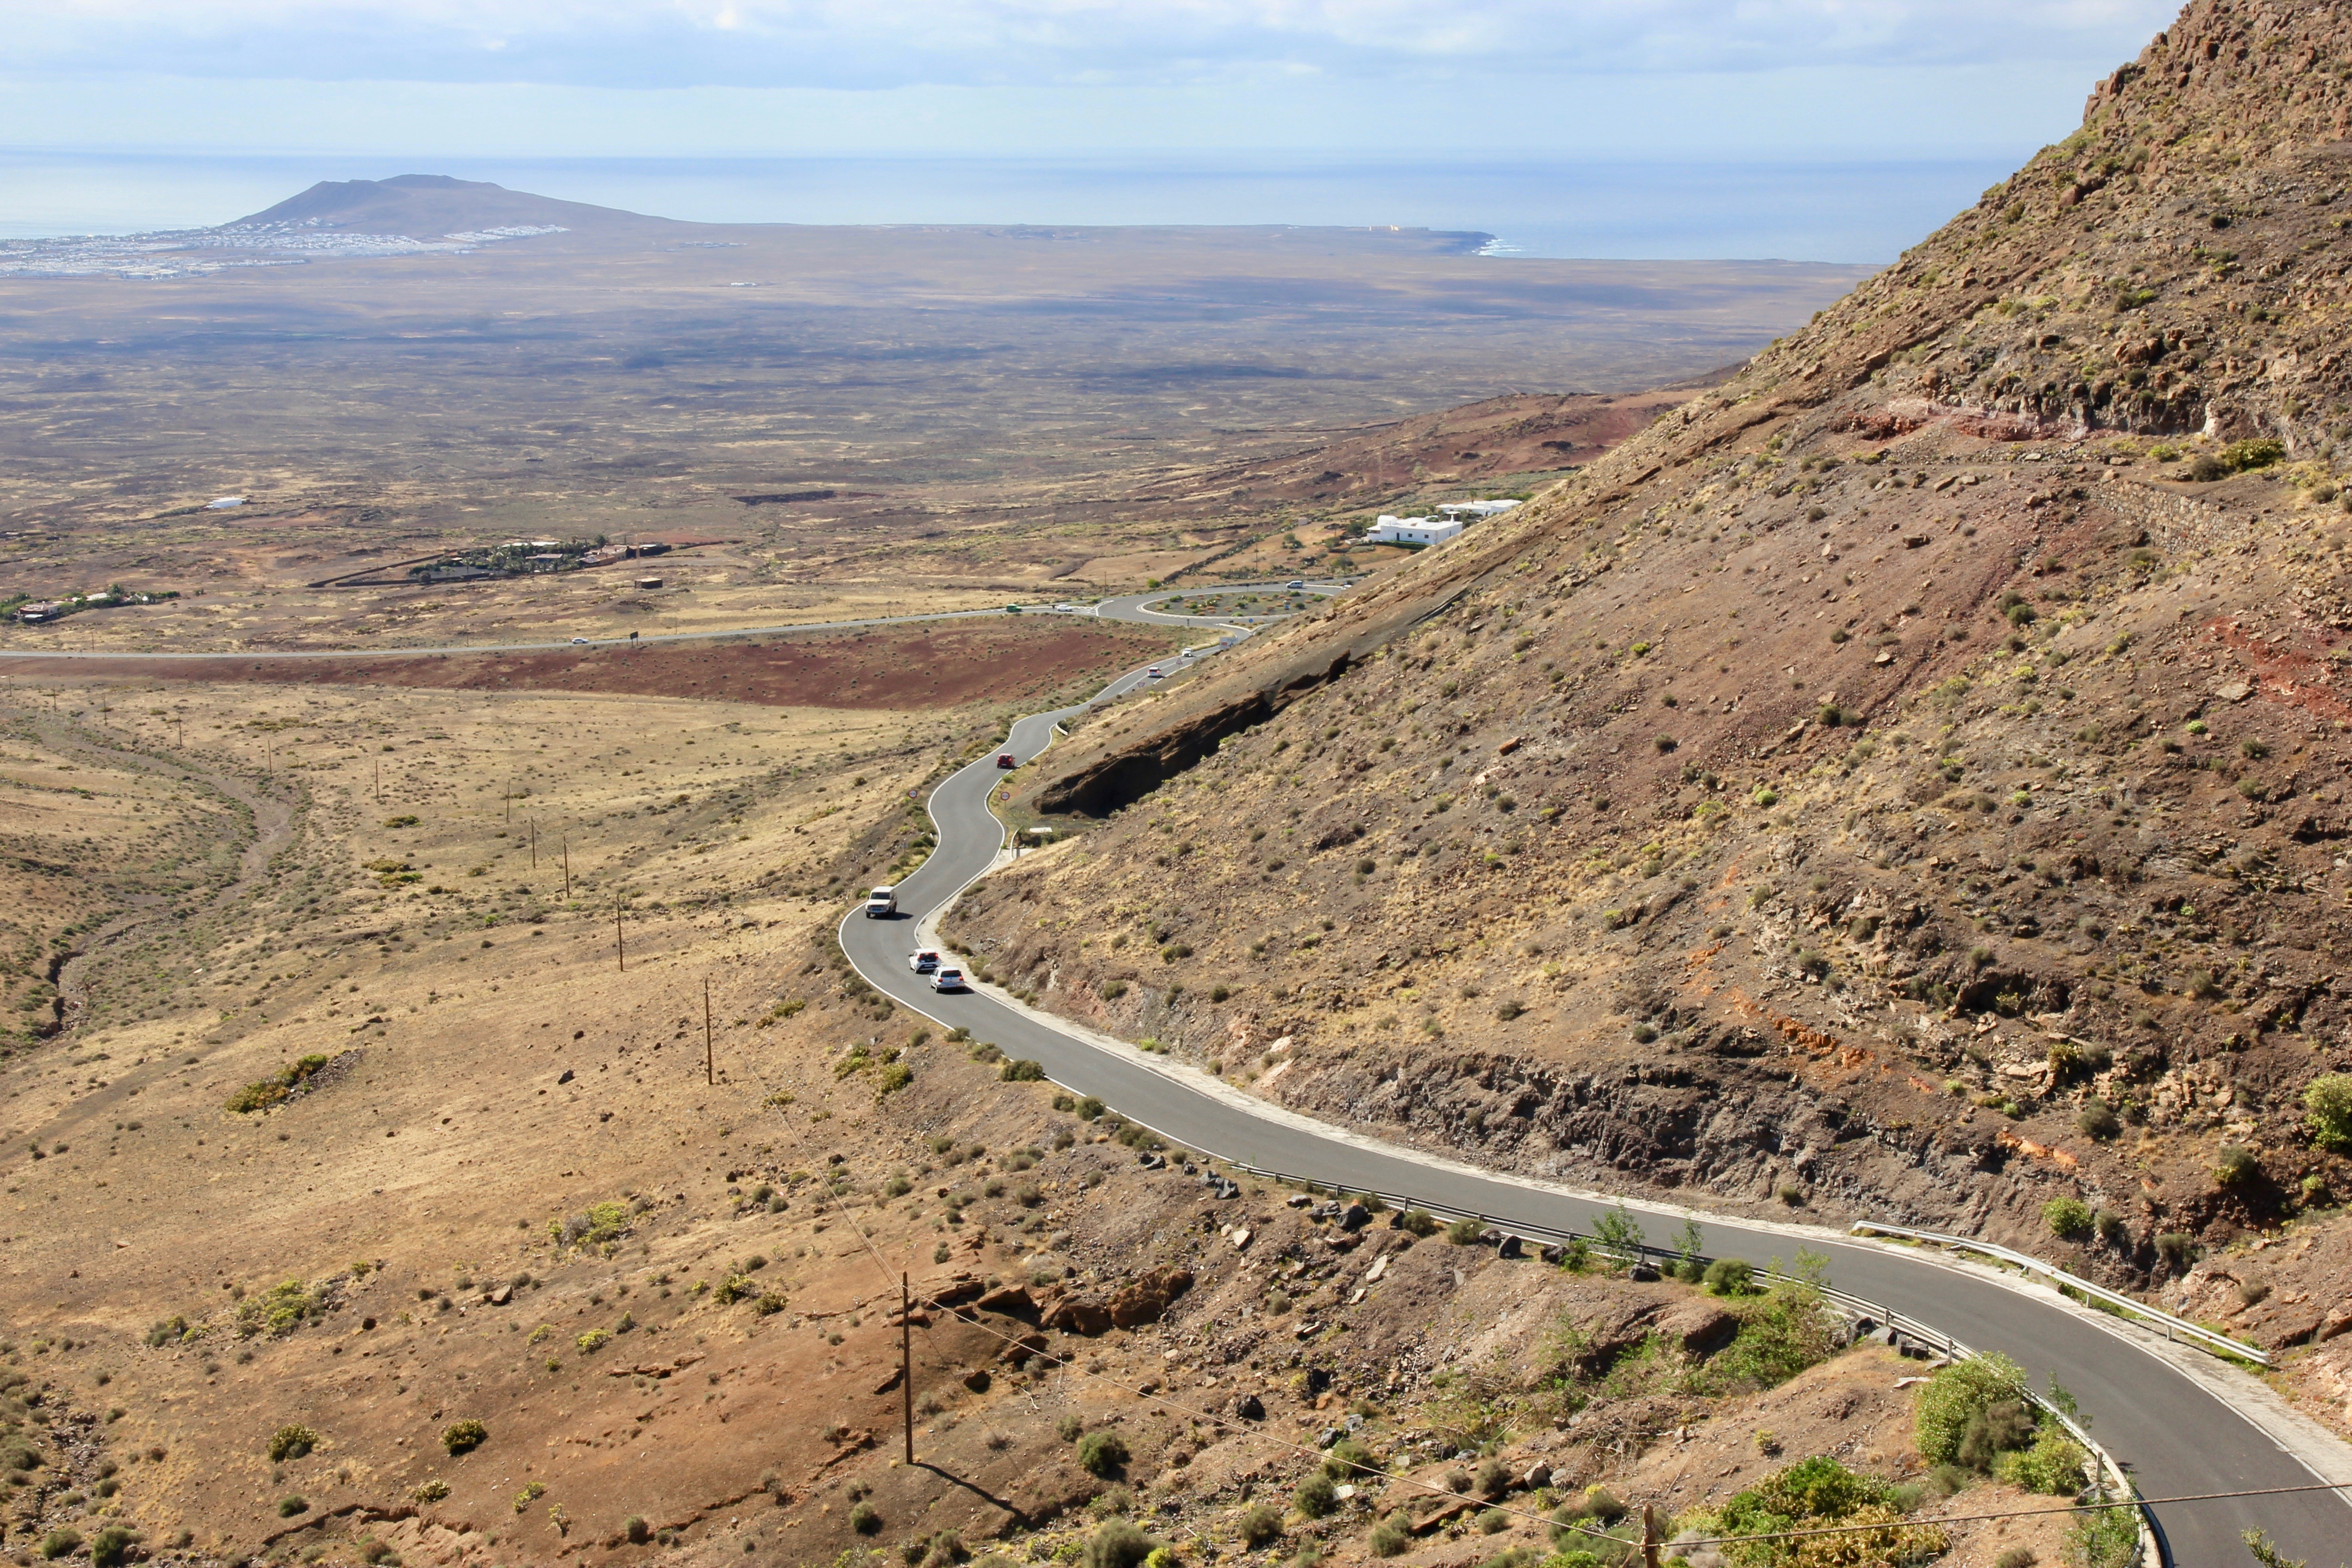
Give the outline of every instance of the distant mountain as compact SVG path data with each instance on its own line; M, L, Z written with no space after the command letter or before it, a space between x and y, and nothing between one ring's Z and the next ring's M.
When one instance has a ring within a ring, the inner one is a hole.
M322 182L285 201L238 221L247 224L309 223L322 228L425 237L509 226L552 226L576 230L668 225L669 220L514 191L491 183L465 181L444 175L405 174L387 179Z

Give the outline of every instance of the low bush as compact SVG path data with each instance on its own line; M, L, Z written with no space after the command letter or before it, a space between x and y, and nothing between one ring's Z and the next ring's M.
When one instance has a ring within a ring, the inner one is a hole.
M1718 1529L1727 1536L1755 1536L1834 1526L1866 1525L1884 1527L1835 1537L1834 1557L1821 1552L1822 1538L1800 1538L1728 1545L1724 1555L1737 1563L1790 1568L1819 1563L1886 1563L1919 1562L1946 1551L1949 1542L1944 1531L1932 1525L1906 1525L1902 1520L1904 1499L1888 1484L1852 1471L1830 1458L1819 1455L1769 1476L1754 1488L1734 1495L1718 1512Z
M1153 1539L1129 1519L1115 1517L1104 1521L1087 1540L1081 1558L1082 1568L1139 1568L1157 1552L1164 1550L1162 1543Z
M2322 1075L2306 1086L2303 1097L2306 1130L2315 1143L2328 1150L2352 1152L2352 1074L2339 1073Z
M1483 1222L1472 1217L1464 1217L1455 1220L1445 1227L1446 1239L1457 1246L1476 1245L1485 1228Z
M860 1500L851 1509L849 1521L854 1531L862 1535L871 1535L879 1531L883 1522L880 1513L869 1501Z
M2038 1433L2030 1447L2010 1453L1999 1465L2000 1479L2028 1491L2069 1496L2082 1489L2085 1483L2086 1451L2054 1424Z
M1044 1081L1046 1076L1040 1063L1032 1059L1016 1058L1005 1061L1000 1070L1000 1079L1009 1082L1028 1082Z
M2094 1215L2091 1208L2077 1197L2061 1196L2043 1204L2042 1217L2052 1232L2062 1238L2074 1239L2090 1233L2093 1227Z
M1082 1468L1100 1478L1110 1479L1120 1473L1129 1458L1129 1451L1121 1436L1115 1431L1103 1430L1083 1435L1076 1442L1076 1456Z
M487 1441L488 1434L483 1422L467 1418L450 1425L441 1433L441 1441L446 1452L453 1456L461 1455L478 1447Z
M275 1507L280 1518L291 1518L308 1511L310 1506L306 1499L298 1494L282 1497Z
M1372 1453L1362 1445L1352 1438L1342 1438L1331 1447L1322 1463L1323 1473L1337 1482L1352 1481L1379 1471L1380 1468Z
M1963 1457L1962 1449L1975 1436L1974 1452L1990 1458L1985 1442L2014 1434L2017 1440L2003 1446L2019 1447L2032 1436L2030 1420L2022 1432L2016 1432L2013 1415L1996 1423L1991 1414L1996 1408L2017 1413L2025 1408L2026 1377L2019 1363L1997 1352L1987 1352L1942 1368L1919 1388L1915 1398L1915 1425L1919 1452L1930 1464L1958 1463L1979 1470L1989 1468L1980 1458Z
M1310 1474L1299 1483L1293 1495L1293 1505L1303 1517L1311 1520L1322 1519L1335 1510L1339 1502L1336 1487L1328 1477L1318 1471Z
M1423 1208L1407 1209L1400 1217L1398 1227L1417 1237L1428 1237L1444 1227L1443 1224Z
M1718 1296L1746 1296L1756 1292L1753 1266L1745 1259L1726 1258L1715 1260L1707 1266L1702 1278L1706 1289Z
M642 1515L632 1515L624 1523L624 1533L629 1542L635 1544L644 1544L651 1539L653 1533L648 1521Z
M1397 1556L1411 1549L1412 1538L1406 1515L1400 1511L1390 1515L1375 1525L1369 1537L1369 1547L1373 1557L1383 1558Z
M303 1458L312 1451L319 1440L319 1436L314 1430L303 1426L289 1424L280 1427L273 1434L267 1446L268 1456L274 1463Z
M1236 1535L1245 1547L1254 1551L1279 1539L1283 1532L1282 1516L1277 1510L1265 1503L1256 1503L1243 1511L1236 1521Z
M132 1547L142 1539L137 1531L123 1525L108 1525L98 1530L90 1539L89 1549L92 1568L119 1568L131 1558Z
M2079 1113L2076 1124L2083 1135L2102 1142L2112 1140L2120 1135L2122 1125L2116 1110L2103 1100L2094 1100L2086 1102Z

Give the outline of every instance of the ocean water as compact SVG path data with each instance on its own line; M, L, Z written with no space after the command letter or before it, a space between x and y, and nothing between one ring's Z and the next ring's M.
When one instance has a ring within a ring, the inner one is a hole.
M1905 163L1351 162L1275 157L1085 160L865 158L651 159L488 159L163 155L0 151L0 239L215 226L264 208L315 182L432 172L672 218L701 221L852 224L950 223L1393 225L1486 232L1494 257L1889 261L2009 172L2004 158Z

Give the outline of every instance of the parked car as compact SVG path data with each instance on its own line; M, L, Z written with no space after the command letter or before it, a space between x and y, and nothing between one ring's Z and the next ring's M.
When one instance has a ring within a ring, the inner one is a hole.
M1008 752L997 754L995 764L997 768L1008 770L1015 768L1018 764L1014 753Z
M865 914L868 919L895 917L898 912L894 886L879 886L871 889L865 904Z
M940 962L940 953L934 950L920 950L910 954L908 961L910 970L919 973L929 973L937 969Z
M942 993L967 989L963 973L960 969L942 966L934 969L930 975L930 984L934 992Z

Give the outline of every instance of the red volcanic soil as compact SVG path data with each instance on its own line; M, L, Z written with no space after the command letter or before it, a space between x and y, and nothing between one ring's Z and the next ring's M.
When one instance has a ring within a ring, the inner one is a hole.
M62 679L94 677L273 684L382 685L463 689L554 689L692 698L774 705L871 709L933 708L1026 696L1167 651L1165 640L1141 629L1097 622L1005 620L879 628L868 632L538 651L327 658L233 655L214 658L37 659L11 663L11 674Z

